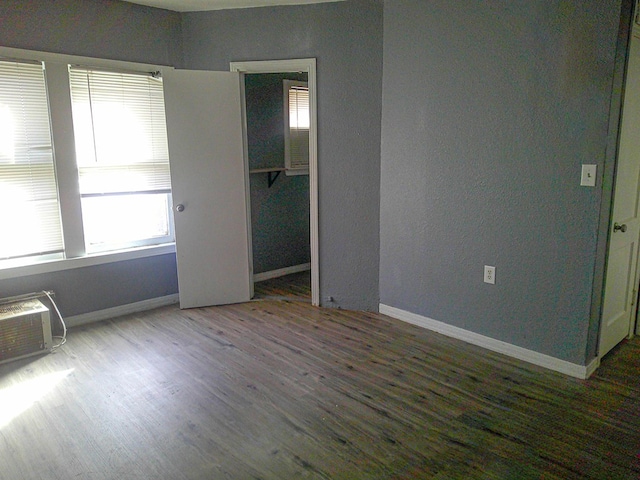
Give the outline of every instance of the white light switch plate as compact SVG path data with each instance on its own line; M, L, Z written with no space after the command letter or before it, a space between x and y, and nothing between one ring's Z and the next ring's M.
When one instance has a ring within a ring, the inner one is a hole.
M582 166L581 181L580 186L587 186L594 187L596 184L596 173L597 165L589 164L583 164Z

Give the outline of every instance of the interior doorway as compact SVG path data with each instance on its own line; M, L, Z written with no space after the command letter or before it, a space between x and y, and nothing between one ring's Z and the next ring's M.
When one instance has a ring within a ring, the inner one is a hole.
M244 73L244 96L249 177L249 189L253 274L256 296L265 281L292 275L289 279L299 279L308 285L310 281L310 237L308 151L308 104L306 95L298 101L296 93L307 94L307 72L289 72L285 73ZM289 98L292 89L295 96Z
M297 224L289 233L300 235L300 227L308 229L308 253L310 273L311 299L312 304L318 306L320 297L319 292L318 201L317 172L317 125L316 64L315 59L297 59L291 60L231 62L231 70L253 77L247 82L243 79L243 86L263 82L268 84L288 80L306 81L308 88L309 118L308 153L309 164L307 181L308 185L308 208L304 209L307 214L308 227L294 220L292 225ZM249 189L257 190L257 185L266 182L266 189L273 187L280 175L286 176L285 167L278 162L271 165L272 159L266 158L246 159L245 165L254 163L251 176L247 171L247 183ZM305 181L301 179L288 182L291 192L304 195L302 191ZM295 273L295 268L302 269L306 266L298 263L291 268L273 269L270 272ZM264 262L257 266L261 271L268 267L270 259L259 257L255 261ZM246 103L246 90L242 92L245 99L245 124L247 121L248 107ZM249 129L245 127L245 152L248 142L247 134ZM254 259L253 244L250 249L251 258ZM253 276L254 280L261 278L259 274ZM263 178L250 178L258 174ZM294 254L297 252L286 252L286 255ZM250 203L248 216L251 218ZM287 205L286 201L280 205ZM267 243L273 245L273 241Z

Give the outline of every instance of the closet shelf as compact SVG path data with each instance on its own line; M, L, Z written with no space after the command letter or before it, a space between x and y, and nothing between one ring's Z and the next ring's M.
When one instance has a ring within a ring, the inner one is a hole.
M250 174L263 173L268 173L268 188L272 188L271 187L281 172L287 169L283 167L278 168L268 168L250 169L249 172Z
M266 168L250 169L249 172L250 174L259 173L264 173L279 172L287 170L283 167L269 167L271 168Z

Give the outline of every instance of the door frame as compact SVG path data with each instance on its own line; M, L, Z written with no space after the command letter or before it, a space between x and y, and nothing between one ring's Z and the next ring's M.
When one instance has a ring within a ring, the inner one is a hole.
M317 137L317 100L316 61L315 57L298 59L230 62L230 71L238 72L242 74L265 73L275 73L306 72L308 76L310 114L309 147L310 231L311 279L311 295L312 305L320 306L319 277L319 233L318 190ZM244 88L242 92L243 100L243 109L245 113L245 125L244 132L245 142L247 142L246 119L246 110L244 106ZM245 148L245 165L248 165L248 153ZM250 218L250 204L248 200L247 204L248 212L248 218ZM246 174L246 182L249 183L249 174L247 169ZM251 272L253 272L253 258L251 255Z

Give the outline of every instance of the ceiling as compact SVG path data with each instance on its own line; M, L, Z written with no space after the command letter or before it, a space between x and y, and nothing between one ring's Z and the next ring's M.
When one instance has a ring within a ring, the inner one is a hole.
M244 8L268 6L283 5L293 5L331 2L344 0L124 0L129 2L149 6L180 12L196 11L215 10L235 8Z

